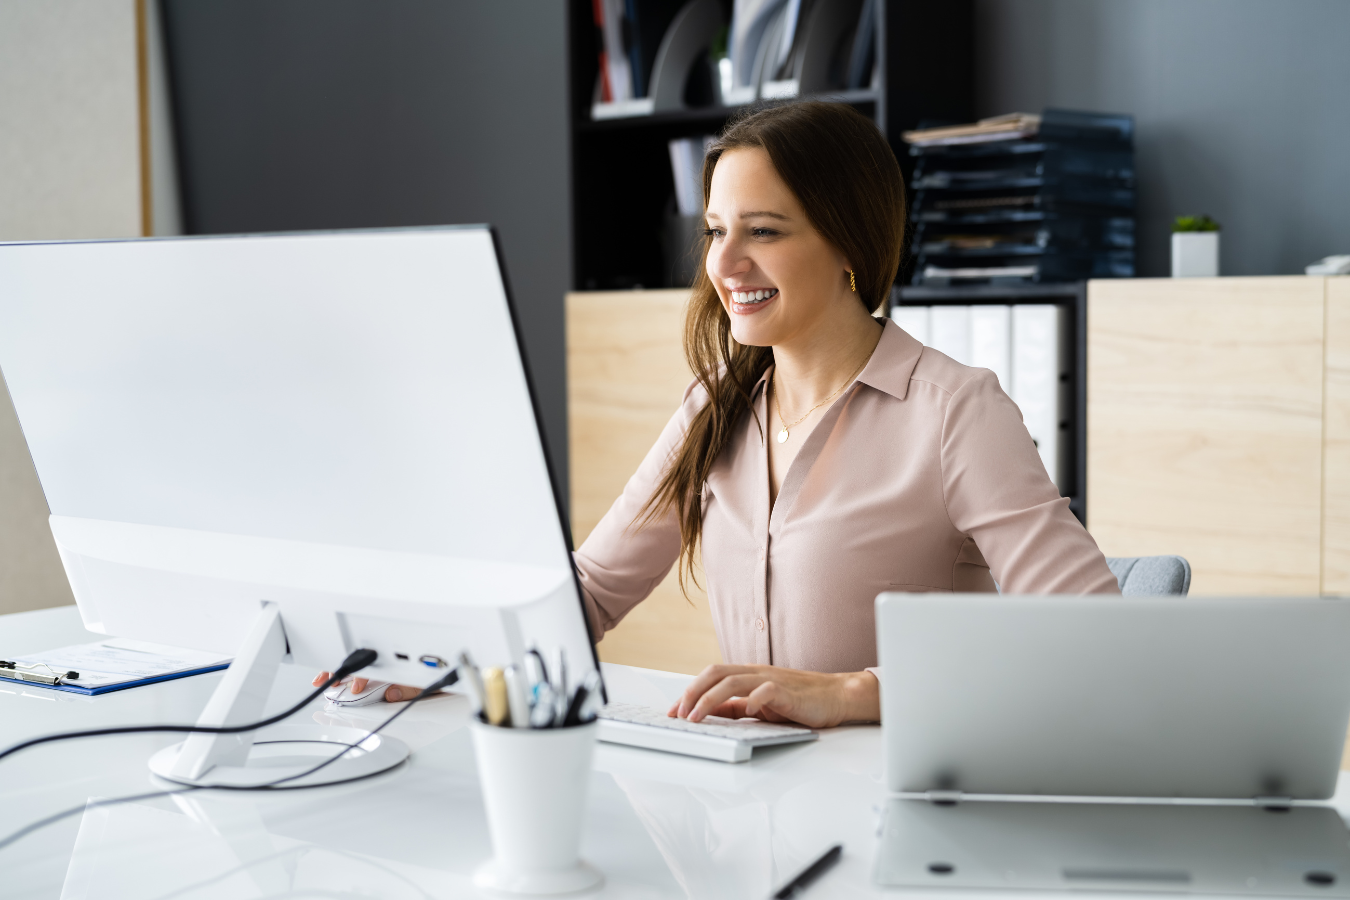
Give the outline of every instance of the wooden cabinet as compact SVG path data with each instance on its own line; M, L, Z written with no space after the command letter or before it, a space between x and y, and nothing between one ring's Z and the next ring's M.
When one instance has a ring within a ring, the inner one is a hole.
M1323 489L1322 571L1322 592L1350 595L1350 277L1327 278L1326 310Z
M574 540L579 547L610 507L680 405L691 376L681 349L684 307L691 292L683 289L622 292L587 292L566 296L567 383L570 475L570 513ZM706 594L690 583L688 600L681 591L674 569L664 582L597 645L604 661L692 674L721 661Z
M1087 526L1109 557L1176 553L1193 564L1193 594L1309 594L1350 591L1350 278L1292 277L1091 281L1088 292L1087 375Z

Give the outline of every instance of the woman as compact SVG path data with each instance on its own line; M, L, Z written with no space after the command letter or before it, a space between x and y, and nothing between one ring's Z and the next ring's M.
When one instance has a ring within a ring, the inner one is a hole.
M724 664L699 674L669 713L697 721L708 715L751 716L818 727L880 719L873 604L882 591L1003 591L1011 593L1117 593L1117 584L1101 553L1049 479L1018 411L990 371L965 367L872 315L889 293L900 263L905 222L903 178L890 147L871 121L843 104L805 102L759 110L731 124L704 159L705 264L694 286L683 338L695 377L681 406L609 512L575 554L593 634L612 628L679 563L684 578L699 549Z

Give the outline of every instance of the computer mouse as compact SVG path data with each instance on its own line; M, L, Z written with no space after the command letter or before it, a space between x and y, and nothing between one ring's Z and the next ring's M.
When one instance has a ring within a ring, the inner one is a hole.
M334 686L324 692L324 696L331 704L341 707L357 707L383 701L385 692L390 683L381 681L369 681L364 692L357 694L351 692L352 682L348 681Z

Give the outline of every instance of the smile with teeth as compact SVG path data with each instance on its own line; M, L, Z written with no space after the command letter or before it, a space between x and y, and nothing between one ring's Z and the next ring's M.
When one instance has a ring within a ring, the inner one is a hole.
M731 291L731 298L734 303L743 304L754 304L763 302L774 297L778 293L778 289L770 289L751 291Z

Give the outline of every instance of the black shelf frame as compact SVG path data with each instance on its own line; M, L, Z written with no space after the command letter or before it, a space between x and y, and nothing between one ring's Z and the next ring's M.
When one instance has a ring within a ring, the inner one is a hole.
M1087 522L1087 280L1078 282L1016 285L926 286L898 286L893 290L889 310L897 306L1053 304L1067 309L1070 323L1066 365L1069 376L1068 428L1069 448L1069 485L1060 491L1070 499L1070 509L1085 526Z
M665 112L594 120L588 118L574 125L581 133L631 129L647 127L654 128L675 125L716 123L719 128L736 115L753 107L748 105L726 107L716 105ZM860 108L867 108L870 114L882 93L870 89L835 91L812 95L812 99L821 99L848 103Z
M667 145L671 139L718 133L743 107L714 106L611 119L591 120L591 104L598 71L598 52L591 0L568 0L568 17L573 289L587 290L669 286L659 237L674 190ZM908 176L913 163L899 134L927 122L970 122L974 113L974 51L973 0L882 0L879 8L877 58L879 76L871 89L822 93L814 98L849 103L874 120L886 135Z

